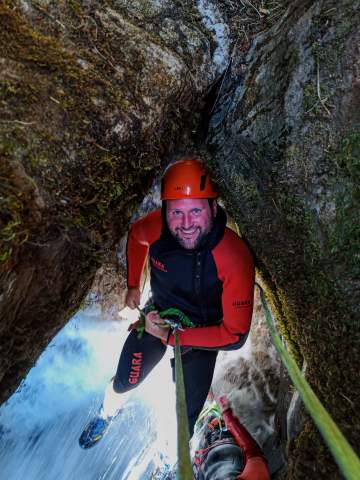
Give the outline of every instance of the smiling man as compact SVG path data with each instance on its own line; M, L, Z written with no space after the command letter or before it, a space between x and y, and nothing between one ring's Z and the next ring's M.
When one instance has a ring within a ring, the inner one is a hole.
M216 203L211 207L206 199L192 199L167 200L166 217L169 230L182 247L188 250L197 248L201 241L210 231L213 225L213 217L216 216Z
M218 195L202 162L194 158L186 158L173 163L164 174L161 189L162 208L143 217L133 224L130 229L127 246L128 286L126 305L133 309L140 305L140 282L146 259L150 258L150 279L152 295L152 311L148 311L145 318L145 334L140 338L135 328L131 331L123 347L115 377L106 390L103 406L81 435L79 444L84 448L92 447L103 436L129 391L142 382L164 355L167 345L174 346L174 338L171 332L163 327L159 312L169 308L176 308L182 311L196 327L183 330L179 335L181 344L189 428L191 435L198 415L206 399L211 383L218 351L240 348L246 340L249 331L253 307L254 273L253 259L245 242L226 226L226 216L224 211L216 202Z

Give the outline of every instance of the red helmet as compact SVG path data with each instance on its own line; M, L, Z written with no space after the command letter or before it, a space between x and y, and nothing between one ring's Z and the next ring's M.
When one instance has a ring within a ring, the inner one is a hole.
M218 194L215 190L211 181L210 177L201 161L193 158L185 158L174 163L166 170L162 180L161 191L161 200L171 200L189 198L197 199L208 198L217 198Z

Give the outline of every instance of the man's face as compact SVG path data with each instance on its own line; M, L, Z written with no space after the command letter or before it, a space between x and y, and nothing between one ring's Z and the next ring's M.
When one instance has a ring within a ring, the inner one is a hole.
M213 224L213 218L216 214L216 204L214 201L214 211L212 212L207 199L191 199L190 198L175 200L166 200L166 217L169 229L175 239L179 242L181 246L187 249L194 249L199 245L203 237L209 233Z

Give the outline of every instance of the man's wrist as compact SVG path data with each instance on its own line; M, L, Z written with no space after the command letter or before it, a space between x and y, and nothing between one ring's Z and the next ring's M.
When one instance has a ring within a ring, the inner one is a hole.
M127 293L126 291L125 303L129 308L133 309L139 306L140 302L140 295L141 297L140 289L136 287L132 288L128 288Z

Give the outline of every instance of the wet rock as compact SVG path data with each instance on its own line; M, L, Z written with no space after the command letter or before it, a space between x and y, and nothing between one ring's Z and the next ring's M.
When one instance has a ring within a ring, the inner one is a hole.
M291 351L300 364L305 360L308 366L306 375L317 394L355 449L359 452L360 428L353 419L360 407L360 390L353 382L360 364L359 331L359 260L360 234L357 209L359 194L359 58L359 3L350 1L343 3L340 12L333 1L289 3L283 15L271 28L256 36L249 51L235 54L224 81L211 122L208 139L212 155L210 159L228 208L255 252L259 270L267 286L273 309ZM340 478L340 474L319 438L315 428L306 416L305 429L293 448L290 472L291 478Z

